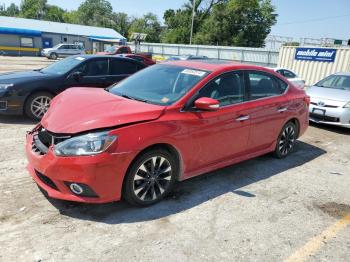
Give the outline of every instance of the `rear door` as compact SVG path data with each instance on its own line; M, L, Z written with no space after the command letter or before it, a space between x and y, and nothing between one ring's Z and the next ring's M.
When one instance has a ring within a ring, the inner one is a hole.
M255 152L269 148L276 140L288 116L289 102L284 94L288 86L287 84L280 79L268 73L260 71L246 71L246 81L248 84L249 101L247 104L247 109L249 106L249 113L251 124L251 133L248 145L248 150Z
M107 85L111 85L118 82L131 75L144 68L145 66L138 62L132 60L115 57L116 58L109 58L109 73L107 77L106 78L106 83Z

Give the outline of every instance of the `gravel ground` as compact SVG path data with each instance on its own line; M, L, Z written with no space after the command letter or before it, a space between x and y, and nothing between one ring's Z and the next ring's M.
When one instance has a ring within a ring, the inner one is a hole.
M286 159L279 160L267 155L232 166L177 184L174 193L159 204L146 208L138 208L132 207L123 202L100 205L77 204L45 198L25 170L26 162L24 151L25 132L33 127L33 123L21 117L0 117L0 242L0 261L169 261L283 261L305 245L311 239L350 213L350 130L320 126L311 126L306 133L297 143L295 152ZM349 261L350 249L350 225L337 232L334 238L325 238L313 254L307 257L307 261ZM27 60L32 63L21 68L32 68L35 60ZM18 58L12 60L8 58L6 61L18 62ZM4 61L0 57L0 69Z

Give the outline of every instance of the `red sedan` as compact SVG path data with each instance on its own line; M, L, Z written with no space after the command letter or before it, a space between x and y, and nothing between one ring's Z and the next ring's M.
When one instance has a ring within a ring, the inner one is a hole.
M67 90L54 98L50 108L40 123L27 136L26 152L29 163L28 170L35 181L50 197L67 200L94 203L117 201L122 197L132 204L139 205L148 205L156 203L171 191L175 181L180 181L248 159L272 152L279 158L285 158L293 149L296 139L304 133L308 126L308 114L309 98L304 91L294 86L282 76L272 71L261 67L216 61L175 61L152 66L141 71L106 90L90 88L75 88Z

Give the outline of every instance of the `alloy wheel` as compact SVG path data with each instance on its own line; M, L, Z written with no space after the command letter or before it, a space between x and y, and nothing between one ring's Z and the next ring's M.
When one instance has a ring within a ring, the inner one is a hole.
M172 167L169 161L165 157L161 156L153 156L142 163L138 168L134 175L133 182L133 190L135 195L139 200L144 201L154 201L161 197L164 193L168 189L171 182L173 172Z
M51 98L46 96L39 96L32 100L31 105L31 111L34 116L39 119L43 117L43 116L47 111L49 107L51 100Z
M279 142L278 149L279 150L281 155L284 156L286 156L293 148L295 142L295 138L296 134L294 129L292 125L287 125L282 134Z

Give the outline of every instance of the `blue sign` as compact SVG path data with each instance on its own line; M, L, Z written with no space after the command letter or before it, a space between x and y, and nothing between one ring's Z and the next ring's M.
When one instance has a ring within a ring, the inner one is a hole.
M320 48L296 48L295 59L296 60L318 61L321 62L333 62L335 61L336 53L336 49Z

